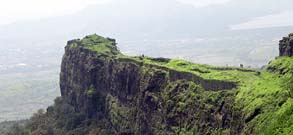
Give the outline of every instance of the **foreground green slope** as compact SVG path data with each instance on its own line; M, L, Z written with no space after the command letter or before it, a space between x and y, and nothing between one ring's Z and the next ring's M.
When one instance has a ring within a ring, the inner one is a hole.
M62 97L56 99L54 106L49 107L46 113L40 112L31 118L30 122L23 128L23 134L36 135L80 135L119 134L123 135L140 134L263 134L292 134L293 116L293 58L284 56L271 61L265 69L261 70L231 67L217 67L192 63L176 59L154 58L143 56L132 57L123 55L117 48L114 39L104 38L97 35L91 35L79 40L69 41L63 58L60 77L60 84Z

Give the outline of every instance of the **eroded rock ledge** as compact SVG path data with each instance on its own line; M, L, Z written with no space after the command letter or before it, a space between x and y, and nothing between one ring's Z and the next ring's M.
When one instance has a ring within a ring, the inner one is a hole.
M293 33L292 33L287 36L289 37L284 37L282 38L284 39L280 40L279 47L279 56L287 56L292 57L293 55Z
M100 119L106 121L107 129L118 134L158 134L173 131L172 126L181 127L184 122L186 130L190 130L191 127L198 131L211 132L211 129L221 128L222 129L231 128L229 124L233 118L232 110L235 91L231 90L237 88L237 83L228 81L211 79L205 79L197 75L187 71L179 71L163 65L169 61L144 57L131 57L121 54L117 49L115 40L111 40L95 35L90 35L81 40L70 40L65 48L65 53L63 57L60 78L60 85L62 97L69 100L69 102L75 109L78 113L82 112L90 119ZM208 93L208 91L220 91L216 93ZM203 75L206 72L198 72ZM235 133L239 129L235 129Z

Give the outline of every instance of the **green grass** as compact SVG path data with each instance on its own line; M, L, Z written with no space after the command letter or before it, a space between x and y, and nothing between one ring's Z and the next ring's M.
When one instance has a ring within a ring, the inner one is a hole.
M207 65L198 64L178 59L172 59L167 62L159 62L152 59L154 58L146 57L133 57L127 56L120 54L122 55L118 55L118 59L128 59L140 62L143 62L144 64L155 65L163 67L167 67L167 68L179 71L191 73L201 77L205 79L215 80L219 80L235 82L247 82L245 81L254 77L257 77L257 70L255 69L242 68L234 67L215 67Z
M268 68L273 70L274 69L278 69L276 70L282 73L286 73L290 71L291 73L293 70L293 60L291 56L291 58L289 57L280 57L275 60L271 61Z
M244 116L244 122L246 119L248 123L248 128L253 128L256 133L273 134L291 134L292 126L288 125L293 122L293 114L284 112L290 111L292 102L292 99L289 99L290 93L290 89L285 87L288 85L292 90L292 80L288 82L292 77L293 65L293 58L285 57L281 57L277 59L270 62L268 69L273 67L275 71L267 70L244 69L232 67L227 68L223 67L212 67L212 66L196 64L177 59L171 60L167 62L159 62L155 61L150 58L146 57L132 57L131 59L143 62L149 64L161 66L176 70L181 71L192 73L201 77L205 79L211 79L238 82L239 85L237 89L238 93L236 96L235 102L236 108L242 109ZM179 108L185 106L185 104L179 101L178 104ZM256 110L260 110L259 114L253 116ZM288 122L284 122L281 120L285 118L289 120ZM248 119L252 116L252 120ZM263 130L266 129L266 132Z
M288 80L288 75L292 75L287 71L291 71L289 69L293 62L293 58L283 57L274 60L270 63L269 68L274 66L275 71L263 70L259 76L251 76L249 81L248 80L239 87L239 92L236 98L236 104L241 108L243 108L243 113L245 114L245 118L247 118L253 114L255 110L260 109L260 113L251 121L250 120L249 126L254 127L255 132L260 134L265 132L262 130L266 129L265 134L281 134L275 126L284 126L285 123L280 122L276 125L276 118L271 116L279 116L278 112L285 109L289 109L287 103L293 101L289 98L290 96L290 90L285 87L287 85L286 80ZM285 76L279 73L280 70L285 71ZM286 117L291 117L292 113ZM282 134L286 134L285 132Z
M96 52L98 54L114 55L119 59L130 59L135 61L142 62L145 64L155 65L169 68L175 70L179 71L188 72L202 77L206 79L214 79L218 80L235 81L237 82L255 75L256 70L252 69L233 67L215 67L207 65L197 64L178 59L173 59L165 62L158 61L152 58L148 57L141 57L136 56L134 57L126 56L120 53L116 46L115 42L106 38L94 34L94 35L87 36L81 40L79 41L81 46ZM71 45L76 47L76 44ZM247 71L248 72L243 72L243 71Z
M244 121L246 122L246 126L244 130L249 129L254 129L255 134L292 134L291 131L293 128L293 102L292 98L293 92L293 57L280 57L270 62L267 69L262 70L234 67L213 67L213 66L197 64L177 59L170 60L166 59L159 60L154 58L138 56L134 57L126 56L120 53L113 41L96 35L91 35L81 40L81 45L88 49L95 51L99 54L114 55L116 59L130 60L142 63L146 65L154 65L168 68L179 71L186 72L196 75L204 79L229 81L238 83L238 87L235 89L236 93L234 108L240 109L242 112ZM190 90L189 93L183 92L178 94L176 98L171 100L169 96L165 97L167 105L177 106L175 112L180 112L190 104L188 99L198 94ZM213 103L213 98L217 100L216 95L222 95L218 93L205 93L208 99ZM173 103L174 100L178 100L178 102ZM165 93L164 95L169 95ZM208 96L210 94L213 96Z
M98 54L102 54L111 55L113 54L116 55L120 53L116 46L116 44L114 40L109 38L105 38L97 35L95 34L87 36L86 37L80 40L74 40L77 42L72 43L71 46L73 48L78 48L76 47L80 46L87 49L94 51Z
M273 113L272 117L271 115L271 119L268 123L268 126L264 129L266 129L263 134L268 135L274 134L285 135L292 135L293 133L293 114L292 116L293 110L293 99L291 98L289 98L277 112Z

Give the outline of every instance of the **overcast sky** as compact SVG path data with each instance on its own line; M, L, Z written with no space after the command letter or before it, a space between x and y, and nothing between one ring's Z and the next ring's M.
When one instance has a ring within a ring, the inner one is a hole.
M27 21L40 19L76 13L89 6L99 4L105 4L117 1L119 0L0 0L0 25L4 25L21 21ZM286 8L283 10L281 9L276 11L272 14L268 14L268 15L251 18L247 21L239 24L230 25L230 29L234 30L243 29L249 29L269 27L288 26L293 25L293 20L292 13L293 15L293 10L287 9ZM178 2L192 5L195 8L204 8L210 6L219 6L224 5L231 2L237 2L242 0L175 0ZM260 9L262 4L256 1ZM129 8L131 8L131 2L129 2ZM279 0L282 1L287 1L285 0Z
M0 0L0 25L12 23L19 21L24 21L35 19L39 19L57 16L60 16L74 13L79 11L91 5L100 4L106 3L112 1L110 0Z
M77 12L88 6L92 5L109 3L111 2L115 2L115 0L0 0L0 25L7 24L19 21L26 20L45 18L49 17L60 16ZM206 6L219 4L223 4L230 1L231 0L176 0L179 2L193 5L196 8L204 7ZM131 2L130 4L129 3L131 9ZM126 1L128 0L123 0Z

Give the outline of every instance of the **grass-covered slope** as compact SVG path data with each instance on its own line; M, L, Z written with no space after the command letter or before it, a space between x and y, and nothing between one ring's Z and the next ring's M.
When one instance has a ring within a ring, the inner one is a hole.
M116 46L115 39L101 37L101 36L94 34L95 35L91 35L84 37L86 38L81 39L81 40L79 39L68 41L68 45L69 43L73 48L80 47L94 51L98 54L101 55L116 55L120 53Z
M236 96L234 105L235 109L239 109L241 113L244 127L243 131L247 133L265 134L269 135L274 134L293 134L293 104L292 100L293 92L293 57L280 57L271 61L266 69L262 70L227 67L216 67L191 63L181 60L171 60L167 62L161 62L153 61L152 58L144 58L143 61L150 64L154 64L164 66L175 70L193 73L206 79L211 79L238 82L239 86L234 91L238 91Z
M62 97L57 99L54 106L48 108L46 113L35 115L24 129L24 134L37 135L45 134L56 135L80 135L87 134L91 135L106 134L203 134L284 134L290 135L293 128L293 57L280 57L270 62L266 69L261 70L232 67L219 67L197 64L178 59L152 58L145 56L126 56L119 52L114 39L105 38L95 35L91 35L79 40L69 41L63 58L60 82Z

